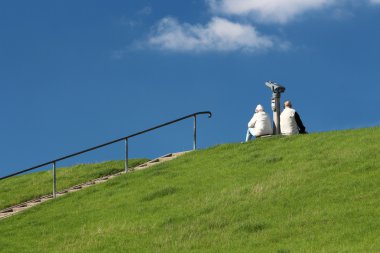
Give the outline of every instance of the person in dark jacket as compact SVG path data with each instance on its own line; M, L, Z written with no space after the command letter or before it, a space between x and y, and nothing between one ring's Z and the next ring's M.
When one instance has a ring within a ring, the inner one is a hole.
M280 116L280 126L282 135L303 134L307 134L306 129L298 113L292 108L292 104L291 101L285 101L284 105L284 109Z

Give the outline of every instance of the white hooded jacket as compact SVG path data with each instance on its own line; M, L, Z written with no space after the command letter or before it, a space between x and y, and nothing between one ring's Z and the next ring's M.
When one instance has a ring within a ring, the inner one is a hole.
M269 135L274 133L273 132L270 118L269 117L264 111L260 111L260 112L255 113L252 118L249 122L248 124L248 128L252 128L255 136Z

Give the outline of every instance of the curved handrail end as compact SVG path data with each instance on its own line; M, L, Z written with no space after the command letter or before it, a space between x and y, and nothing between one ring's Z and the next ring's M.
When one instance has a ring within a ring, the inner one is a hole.
M208 114L208 118L211 118L212 116L212 112L210 111L201 111L203 112L198 112L193 114L194 116L204 114Z

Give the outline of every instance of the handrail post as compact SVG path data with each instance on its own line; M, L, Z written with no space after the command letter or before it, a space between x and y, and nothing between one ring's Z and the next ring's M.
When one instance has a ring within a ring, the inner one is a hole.
M125 172L128 172L128 138L125 138Z
M53 165L53 198L56 198L56 163L54 160Z
M196 114L194 114L194 125L193 129L194 127L193 132L193 150L196 150L196 126L197 128Z

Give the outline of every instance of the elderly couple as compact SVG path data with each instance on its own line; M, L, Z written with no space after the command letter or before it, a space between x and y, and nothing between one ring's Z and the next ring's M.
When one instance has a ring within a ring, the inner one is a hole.
M280 124L281 134L286 135L298 134L298 133L302 134L306 133L306 129L302 122L300 117L298 113L293 109L290 101L285 101L284 105L284 109L280 116ZM250 140L253 136L258 137L266 135L270 135L273 134L272 124L270 118L266 113L260 103L256 108L255 113L251 119L248 124L248 128L246 138L246 142Z

